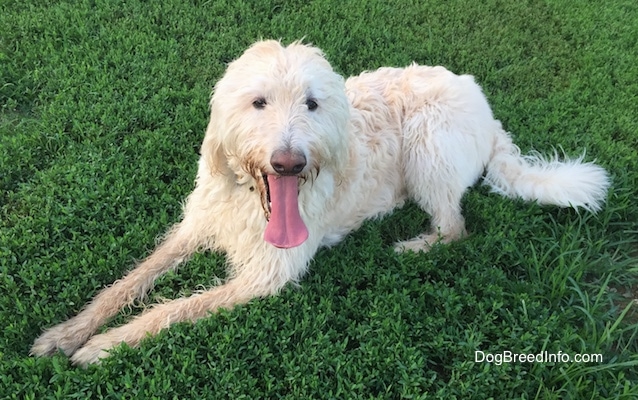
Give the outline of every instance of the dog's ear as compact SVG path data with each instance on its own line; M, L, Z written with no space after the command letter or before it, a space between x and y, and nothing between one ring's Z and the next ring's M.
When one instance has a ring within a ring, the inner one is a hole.
M219 119L216 115L213 100L211 100L211 113L205 136L200 151L201 157L207 165L211 174L227 173L228 169L228 163L223 144L223 128L219 126Z

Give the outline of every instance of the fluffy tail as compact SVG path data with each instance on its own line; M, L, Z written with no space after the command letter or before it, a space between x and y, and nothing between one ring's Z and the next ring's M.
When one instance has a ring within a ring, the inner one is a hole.
M522 156L518 147L514 145L508 134L502 130L497 133L491 158L487 166L487 172L483 182L491 187L493 191L508 197L519 197L526 200L565 207L583 208L593 212L600 210L606 198L606 194L610 184L609 176L603 168L595 164L582 162L584 155L575 159L559 160L557 154L552 157L544 157L536 153L530 155Z

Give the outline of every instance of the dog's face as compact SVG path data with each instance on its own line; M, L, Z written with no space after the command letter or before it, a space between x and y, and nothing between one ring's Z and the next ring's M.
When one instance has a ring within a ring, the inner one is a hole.
M336 74L318 49L297 43L284 47L277 41L264 41L254 45L229 66L223 78L217 83L211 102L211 118L202 149L202 155L212 170L233 175L240 182L252 179L261 197L265 218L269 219L264 239L279 247L293 247L304 242L308 234L298 210L298 191L304 190L304 183L313 179L323 170L339 175L347 163L349 106L342 77Z

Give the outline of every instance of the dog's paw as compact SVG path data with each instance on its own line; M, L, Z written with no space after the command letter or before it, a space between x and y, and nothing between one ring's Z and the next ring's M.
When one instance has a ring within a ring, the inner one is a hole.
M394 251L399 254L412 251L413 252L428 252L431 248L431 246L422 242L416 243L409 241L403 241L401 242L397 242L394 246Z
M121 342L119 342L109 337L108 332L105 334L94 335L88 342L73 354L71 358L72 363L85 368L90 364L99 364L101 359L103 359L109 356L109 350Z
M394 247L395 252L399 253L403 253L407 251L420 252L425 252L429 251L432 247L432 245L436 244L439 238L437 235L420 235L412 239L405 241L397 242Z
M69 356L73 354L80 347L86 342L91 333L86 333L76 327L78 326L67 321L47 330L39 337L35 340L30 352L31 355L40 356L50 356L60 351Z

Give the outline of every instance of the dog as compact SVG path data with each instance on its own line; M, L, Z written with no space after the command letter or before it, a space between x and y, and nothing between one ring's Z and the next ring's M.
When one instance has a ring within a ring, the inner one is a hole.
M231 64L214 89L210 105L210 119L203 141L194 190L185 201L182 219L169 230L155 250L126 276L101 291L77 316L48 330L35 340L30 353L41 357L61 351L71 357L73 363L85 366L107 357L110 349L122 342L134 347L149 334L154 335L174 322L198 320L215 311L279 292L287 283L300 281L316 251L323 246L333 246L366 220L386 215L409 199L417 203L431 218L431 229L418 237L395 244L397 251L426 251L438 243L448 243L467 235L460 202L465 191L483 177L483 182L499 194L544 204L598 211L603 205L610 182L606 170L581 158L561 160L555 155L547 158L535 153L524 156L494 116L483 92L472 76L455 74L442 67L411 65L405 68L381 68L346 80L334 71L320 49L297 41L285 46L278 41L270 40L255 43ZM147 294L156 278L189 258L193 253L205 250L225 252L228 264L228 279L222 284L192 296L155 305L123 325L95 335L96 330L127 305Z

